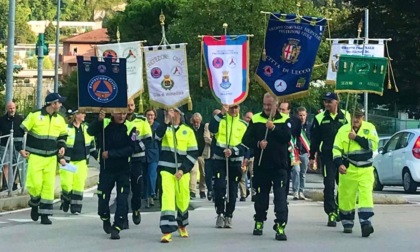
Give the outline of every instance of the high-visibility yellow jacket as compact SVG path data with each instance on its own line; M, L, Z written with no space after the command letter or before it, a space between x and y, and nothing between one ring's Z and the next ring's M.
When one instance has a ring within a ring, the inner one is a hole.
M349 134L352 129L350 124L345 125L341 127L337 133L334 141L333 154L334 162L337 168L338 167L343 164L347 167L349 166L348 162L349 163L357 167L368 167L372 166L372 159L373 151L377 150L379 140L375 126L369 122L363 121L358 131L355 139L350 141Z
M21 128L26 132L27 132L26 151L38 155L47 157L57 155L58 151L61 147L66 147L67 129L67 124L63 116L55 112L53 115L48 114L45 106L41 109L30 113L21 124Z
M74 145L76 137L76 127L71 123L72 124L68 124L68 135L66 143L66 150L64 158L68 162L72 161L72 154L74 149ZM86 160L89 160L90 153L95 151L95 149L93 143L93 137L88 134L87 131L88 126L84 124L81 124L80 127L83 133L84 141L85 154Z
M215 115L210 122L209 127L210 132L214 134L215 141L213 141L212 148L213 154L212 158L216 160L225 160L224 150L228 148L232 151L232 155L229 158L229 162L233 162L240 165L243 159L245 152L247 149L242 143L242 139L246 131L247 127L247 123L239 118L240 116L233 117L226 113L225 115L221 114Z
M145 117L135 114L134 114L131 121L126 120L126 125L131 125L127 128L131 128L135 127L136 129L136 140L140 148L136 148L133 153L131 158L131 162L141 161L142 162L146 162L146 157L145 153L146 149L150 147L152 140L152 131L150 126Z
M158 165L159 169L175 174L177 168L181 170L185 173L190 172L194 165L198 156L198 148L197 143L193 129L189 126L183 123L175 127L162 123L157 129L155 135L155 139L161 142L161 150ZM175 152L176 154L178 164L175 163Z

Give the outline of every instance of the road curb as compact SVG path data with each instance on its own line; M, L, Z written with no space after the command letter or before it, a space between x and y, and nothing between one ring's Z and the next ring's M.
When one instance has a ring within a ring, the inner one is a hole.
M0 214L5 212L24 208L28 208L28 202L30 198L26 190L23 193L19 191L12 192L12 196L3 195L0 199ZM89 167L88 177L87 177L85 186L85 190L96 186L99 180L99 170L94 167ZM55 194L54 192L55 200L59 198L61 193L60 178L58 174L56 177Z
M374 192L373 196L374 204L409 204L409 202L406 198L399 196L391 195L379 194L375 194ZM323 201L323 191L319 190L306 190L305 193L305 197L306 197L314 201Z

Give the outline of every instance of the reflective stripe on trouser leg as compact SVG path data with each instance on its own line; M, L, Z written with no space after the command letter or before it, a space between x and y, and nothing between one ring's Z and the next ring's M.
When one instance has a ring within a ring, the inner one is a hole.
M54 196L55 178L57 163L57 156L44 157L33 154L30 154L28 161L28 165L27 184L28 192L32 198L41 198L39 206L39 214L53 215L52 214Z
M338 186L339 208L341 221L343 226L349 226L353 227L355 214L356 200L358 189L358 181L359 183L358 175L358 171L361 169L350 165L347 170L347 174L340 174L340 182Z
M270 191L272 184L272 182L269 175L268 175L264 172L259 171L254 174L254 183L253 185L256 189L255 201L254 206L255 211L254 220L259 222L263 222L267 220L267 211L269 207Z
M176 207L178 211L177 218L176 218L178 226L186 227L189 223L188 216L188 209L190 200L189 189L190 173L185 173L178 182L180 187L176 186L175 195L175 197Z
M88 169L87 162L86 160L82 160L80 161L70 162L77 167L77 170L73 177L72 193L71 198L71 207L72 211L76 211L81 212L83 196L83 193L85 186L87 175Z
M178 189L178 185L176 182L176 177L172 174L166 171L161 171L162 196L160 224L160 228L162 233L171 233L177 230L178 228L177 222L175 218L176 210L176 201L175 196Z
M373 189L374 181L373 166L368 168L362 168L358 169L359 171L359 193L358 212L359 220L361 224L370 224L371 218L374 214L373 209Z

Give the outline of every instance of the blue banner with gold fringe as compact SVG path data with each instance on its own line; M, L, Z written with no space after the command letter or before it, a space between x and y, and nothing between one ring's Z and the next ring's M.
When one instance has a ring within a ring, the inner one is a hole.
M127 84L126 63L126 59L122 58L118 58L118 60L111 58L103 58L101 62L97 57L91 57L91 61L85 61L83 56L77 56L78 70L78 99L79 111L88 112L99 112L102 108L106 112L126 112L127 108Z
M326 19L313 17L301 16L297 16L294 14L277 14L271 13L267 28L265 45L256 74L256 80L269 92L282 99L290 99L305 96L308 90L315 58L322 38L326 22Z

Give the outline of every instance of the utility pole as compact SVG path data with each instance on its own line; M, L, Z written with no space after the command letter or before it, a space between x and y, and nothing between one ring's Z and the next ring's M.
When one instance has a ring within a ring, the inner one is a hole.
M8 25L8 29L7 56L6 79L6 104L11 101L12 101L13 97L13 82L14 60L14 51L15 29L15 20L16 4L15 0L9 0L9 6Z
M365 9L365 23L364 36L365 38L364 45L369 43L369 9ZM366 91L364 94L364 100L365 116L365 120L368 121L368 94ZM363 46L363 50L362 54L364 54L364 52L365 48Z
M37 80L37 109L43 108L42 107L42 98L43 78L43 63L44 55L48 55L48 45L44 40L44 35L45 34L41 33L38 36L38 40L36 46L36 53L38 57L38 68L37 75L38 73Z
M57 0L57 4L56 23L56 29L55 54L55 66L54 85L54 92L57 93L58 93L58 75L59 57L59 46L60 30L59 23L60 19L61 7L61 0Z

